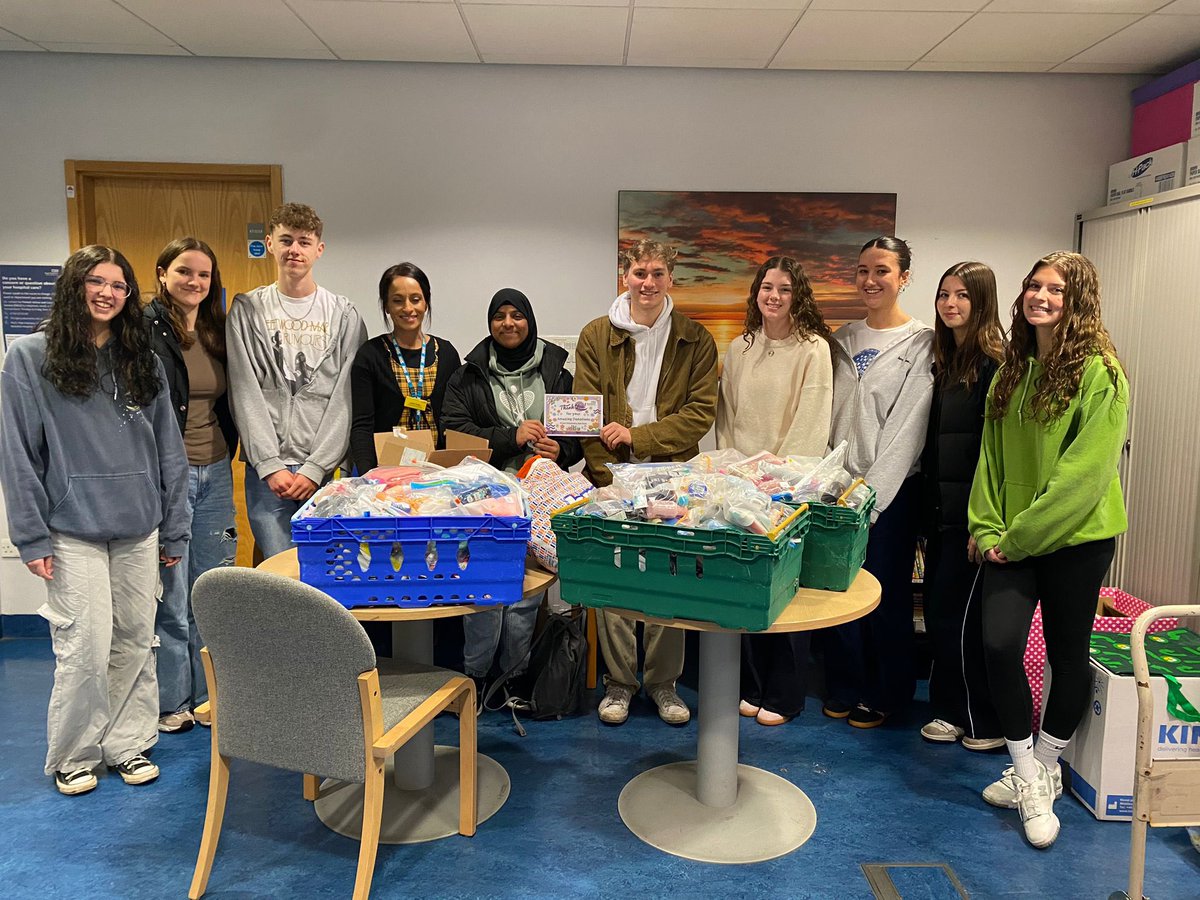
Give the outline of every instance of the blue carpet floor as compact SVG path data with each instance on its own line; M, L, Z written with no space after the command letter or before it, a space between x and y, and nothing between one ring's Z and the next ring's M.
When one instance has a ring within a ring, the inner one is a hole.
M789 856L755 865L725 866L680 860L644 845L625 828L617 812L617 796L628 779L651 766L695 757L696 725L672 728L659 722L648 702L638 699L626 726L601 726L593 712L570 720L529 724L527 738L517 737L506 714L489 713L480 721L479 748L507 768L513 788L508 803L471 838L454 837L429 844L380 847L372 896L439 898L494 897L723 897L872 898L862 864L945 864L974 898L1104 898L1127 883L1129 826L1098 822L1072 797L1057 803L1063 834L1049 851L1034 851L1024 842L1017 812L992 809L980 800L978 791L999 774L1006 757L923 743L917 732L928 708L919 702L906 720L865 733L821 716L817 700L803 716L785 727L764 728L742 719L741 761L772 771L800 786L815 804L819 822L811 840ZM153 755L163 774L152 786L128 787L110 772L91 795L63 798L43 774L45 719L53 662L47 639L0 639L0 896L7 898L162 898L187 896L204 814L209 754L208 730L163 736ZM358 844L324 828L302 797L299 776L235 762L224 829L207 896L215 898L348 897L353 883ZM1200 859L1182 829L1151 831L1145 893L1156 900L1200 899ZM889 872L903 899L959 897L944 869L897 867ZM453 743L456 722L438 721L439 742Z

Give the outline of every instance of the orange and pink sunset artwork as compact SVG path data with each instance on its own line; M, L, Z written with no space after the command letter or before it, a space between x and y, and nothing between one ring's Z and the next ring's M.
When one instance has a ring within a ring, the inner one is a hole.
M799 259L812 284L817 303L832 328L866 315L854 287L854 273L860 247L876 236L895 233L896 193L874 193L650 191L620 191L618 202L618 246L622 249L643 238L667 243L678 251L671 295L677 309L706 327L715 339L722 357L729 343L742 333L747 297L756 271L764 260L779 254ZM618 293L624 290L618 267Z

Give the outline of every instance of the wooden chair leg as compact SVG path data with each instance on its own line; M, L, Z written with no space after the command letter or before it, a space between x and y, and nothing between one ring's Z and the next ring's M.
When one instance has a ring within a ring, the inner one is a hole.
M460 822L459 833L465 836L472 836L476 831L478 820L477 774L477 716L473 685L469 681L462 699L459 717L460 721L459 747L460 751Z
M228 790L229 772L229 761L219 754L214 740L213 745L208 801L204 828L196 866L188 897L192 900L197 900L204 895L212 867L222 826Z
M586 611L586 636L588 644L586 678L586 685L589 690L596 688L598 677L597 648L598 639L596 609L589 607Z
M314 802L319 798L321 778L319 776L308 774L303 774L303 796L306 801Z
M360 843L360 850L353 896L353 900L368 900L379 843L384 790L384 760L376 760L368 767L364 789L364 804Z

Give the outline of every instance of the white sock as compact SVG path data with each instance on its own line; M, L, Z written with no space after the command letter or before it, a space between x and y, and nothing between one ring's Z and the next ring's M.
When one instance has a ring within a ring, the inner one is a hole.
M1027 738L1019 741L1006 740L1007 747L1013 762L1013 767L1016 774L1025 781L1034 781L1037 776L1037 762L1034 755L1034 747L1032 735Z
M1035 758L1046 766L1047 770L1052 773L1059 764L1060 756L1069 743L1070 738L1064 740L1053 736L1042 730L1039 735L1034 753Z

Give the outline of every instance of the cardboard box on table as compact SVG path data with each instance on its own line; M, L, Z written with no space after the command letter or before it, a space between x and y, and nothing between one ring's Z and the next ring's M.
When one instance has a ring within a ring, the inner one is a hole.
M485 462L490 459L491 453L488 441L483 438L452 430L445 431L446 448L442 450L435 449L435 433L428 430L407 432L397 428L392 431L373 434L379 466L393 466L422 461L426 461L445 467L456 465L468 456L473 456Z
M1092 688L1088 709L1063 756L1064 767L1070 770L1071 791L1098 820L1130 822L1132 815L1137 722L1138 718L1136 686L1133 674L1116 674L1094 658L1091 662ZM1157 759L1200 758L1200 723L1184 722L1169 715L1167 709L1167 681L1152 674L1151 683L1154 699L1153 757ZM1195 703L1200 701L1200 639L1185 629L1175 629L1168 633L1147 634L1146 643L1153 672L1156 652L1179 660L1182 667L1177 674L1184 694ZM1050 684L1051 674L1047 668L1046 683ZM1187 677L1182 672L1197 672ZM1182 634L1185 642L1175 639Z

